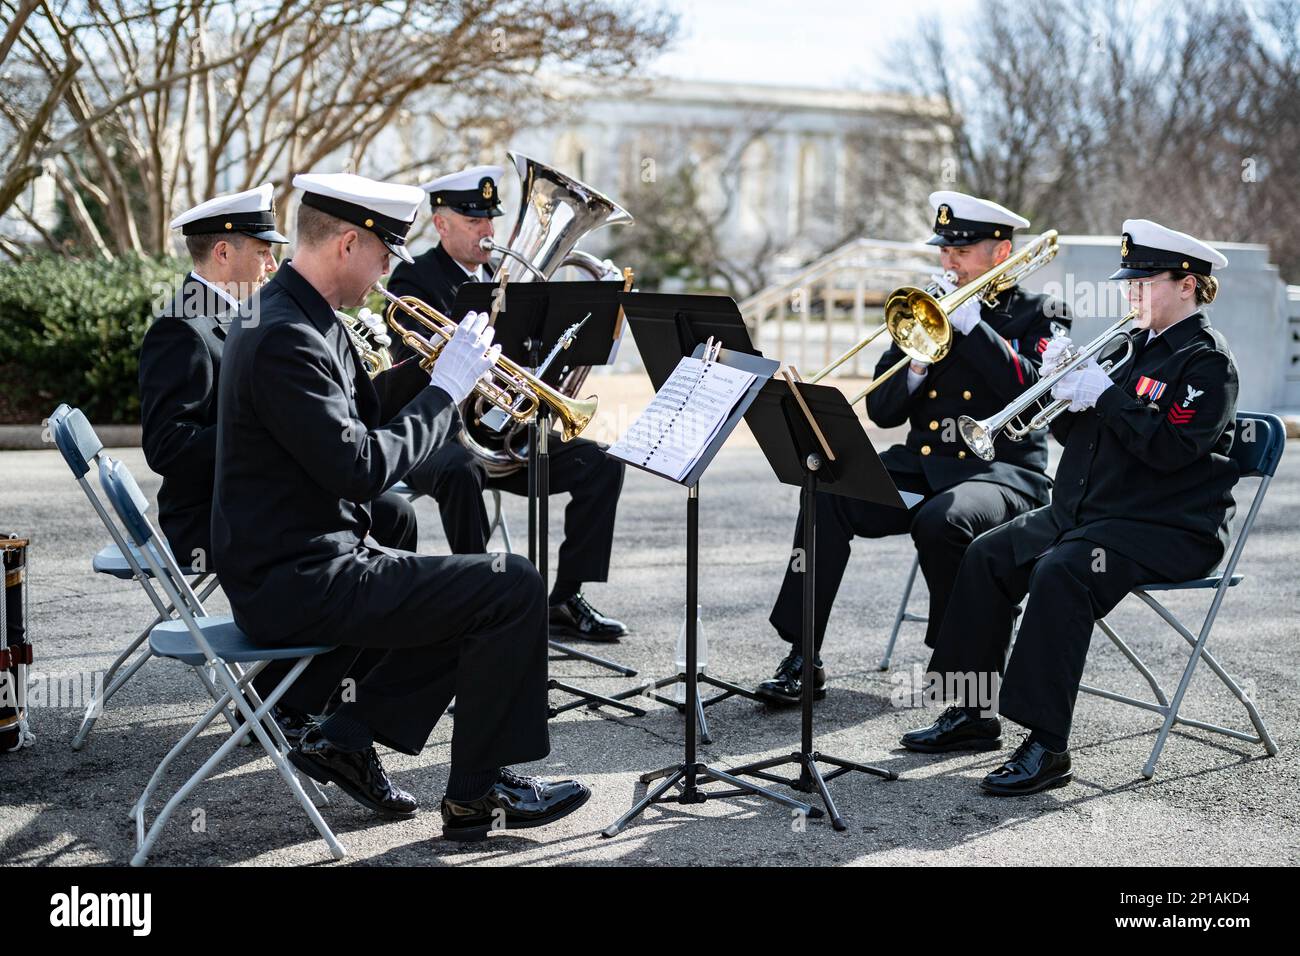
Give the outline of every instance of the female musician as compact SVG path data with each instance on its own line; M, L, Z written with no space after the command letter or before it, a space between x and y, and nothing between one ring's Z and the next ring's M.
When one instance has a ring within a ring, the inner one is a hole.
M1124 280L1126 296L1137 312L1132 359L1115 370L1113 379L1091 359L1059 379L1051 395L1072 404L1052 427L1064 446L1051 503L976 539L962 561L950 605L959 611L945 617L929 670L951 704L933 725L903 735L902 746L918 751L991 750L1001 746L998 713L1031 731L1005 764L984 778L980 787L996 795L1026 794L1066 784L1073 778L1067 738L1094 622L1109 613L1133 587L1147 583L1192 579L1209 573L1224 556L1238 470L1227 456L1233 440L1238 378L1232 352L1201 309L1215 299L1219 281L1210 272L1227 264L1226 258L1202 241L1146 220L1127 220L1122 230L1120 267L1110 278ZM1014 651L1002 670L1017 608L1026 599ZM1043 357L1048 369L1069 339L1053 343ZM970 699L981 681L994 689L989 700Z

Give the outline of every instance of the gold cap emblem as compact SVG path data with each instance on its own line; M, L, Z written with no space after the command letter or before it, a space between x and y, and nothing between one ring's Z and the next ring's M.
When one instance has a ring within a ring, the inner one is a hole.
M1128 239L1128 234L1123 234L1121 238L1121 248L1120 250L1122 258L1127 258L1129 254Z
M937 222L940 225L948 225L951 221L949 213L950 212L948 204L941 204L939 208Z
M490 179L486 179L482 185L482 195L485 200L492 200L494 193L493 184Z
M365 228L372 228L374 225L374 220L368 217L365 221Z

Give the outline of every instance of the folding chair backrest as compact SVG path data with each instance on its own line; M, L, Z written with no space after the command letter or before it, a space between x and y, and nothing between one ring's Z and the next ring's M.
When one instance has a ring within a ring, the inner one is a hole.
M1265 413L1238 412L1236 416L1236 431L1230 456L1237 464L1242 478L1258 477L1260 481L1236 536L1224 568L1220 593L1228 587L1256 519L1266 492L1282 456L1286 441L1285 427L1277 416ZM1215 597L1214 610L1222 597L1221 593Z
M62 403L50 417L49 422L55 442L73 473L79 480L89 472L91 464L102 451L104 446L82 411Z
M1276 415L1240 411L1236 417L1236 433L1230 455L1237 464L1242 477L1273 477L1285 447L1286 437L1284 424Z
M106 456L99 464L100 482L119 517L139 548L144 549L156 534L146 515L149 503L134 478L124 464Z
M103 446L98 436L81 411L64 403L59 405L49 418L49 425L56 444L78 483L115 544L137 577L142 577L143 569L132 554L124 538L90 483L85 479L93 461L101 461Z
M193 609L202 607L172 555L165 541L156 531L147 517L149 502L126 465L107 456L99 458L99 477L106 496L143 557L153 570L155 579L168 598L185 618Z

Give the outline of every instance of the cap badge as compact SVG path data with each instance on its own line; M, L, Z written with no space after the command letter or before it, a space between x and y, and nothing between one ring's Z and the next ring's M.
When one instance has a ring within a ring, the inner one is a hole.
M493 198L494 192L493 184L491 179L485 179L482 185L482 195L485 200L490 200Z
M1128 234L1123 234L1121 238L1121 245L1120 252L1122 258L1127 258L1129 254L1128 239Z
M949 214L949 208L947 204L941 204L939 208L937 222L940 225L948 225L951 221Z

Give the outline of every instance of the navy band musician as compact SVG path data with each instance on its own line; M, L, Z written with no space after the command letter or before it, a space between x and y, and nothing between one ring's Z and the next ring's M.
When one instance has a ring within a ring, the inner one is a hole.
M907 511L822 492L816 498L815 697L822 698L827 674L819 653L854 538L911 534L930 596L926 643L933 647L962 555L977 535L1048 502L1051 483L1045 473L1048 459L1046 437L1039 434L1019 443L999 441L995 460L988 463L969 453L955 427L959 415L981 418L996 411L1037 380L1042 351L1053 336L1070 326L1063 304L1046 296L1027 292L1017 285L1003 291L992 306L971 297L950 315L954 336L950 354L931 366L911 362L905 374L893 375L867 397L867 413L880 427L910 426L904 442L887 449L880 457L899 490L923 495L923 501ZM1029 227L1028 220L992 201L942 190L929 196L934 215L932 244L939 247L942 267L962 287L1011 255L1014 230ZM790 647L771 678L757 686L756 693L774 707L798 704L802 687L802 563L791 559L770 617L771 626ZM892 342L874 370L877 377L905 357ZM794 554L802 549L802 514L795 525ZM946 277L936 281L944 292L951 291L955 284Z
M408 259L404 241L424 195L419 189L343 174L302 174L293 181L303 192L297 216L295 254L260 291L256 323L239 323L228 338L220 387L213 527L214 553L236 622L255 640L272 644L305 642L384 651L345 700L289 752L293 765L316 780L335 783L361 804L382 812L406 816L417 811L417 799L391 782L373 745L418 755L453 697L458 702L451 742L451 766L442 803L443 834L450 839L481 839L492 829L543 825L568 814L587 801L591 791L575 780L545 782L510 768L548 755L546 597L538 574L526 560L513 555L429 556L382 546L373 539L371 501L454 436L461 423L457 407L498 356L484 315L467 316L429 373L411 360L371 379L334 310L359 306L395 255Z
M1068 411L1053 422L1052 431L1064 446L1050 503L979 537L966 552L929 667L947 708L932 725L903 735L902 745L915 751L996 750L1002 746L1000 715L1030 731L1006 762L980 782L982 789L996 795L1028 794L1069 783L1073 775L1068 745L1076 699L1095 621L1110 612L1135 585L1195 579L1209 573L1224 556L1238 470L1229 455L1233 440L1239 375L1230 349L1203 310L1218 294L1216 271L1227 264L1226 257L1202 241L1147 220L1128 220L1123 224L1119 269L1109 278L1121 280L1136 317L1129 335L1134 357L1109 375L1092 357L1062 377L1050 391L1054 399L1069 401ZM1050 369L1069 340L1054 343L1043 360ZM1023 614L1009 661L1013 622L1023 601Z
M607 582L611 563L616 512L624 478L624 464L606 455L604 446L583 438L549 445L549 491L569 494L554 583L548 599L551 634L555 639L574 638L596 641L615 642L628 632L625 624L598 611L582 592L585 583ZM493 237L493 218L502 215L498 185L504 168L487 164L447 175L421 186L428 194L439 243L409 264L398 264L387 286L393 294L415 296L448 315L460 287L467 282L491 281L495 275L489 252L480 247L480 240ZM407 485L436 499L449 547L456 554L477 554L485 552L490 523L482 498L485 487L520 495L528 494L527 470L489 475L482 461L459 442L449 442L405 476ZM508 309L497 317L500 324L510 321ZM404 355L404 345L396 345L395 357Z

